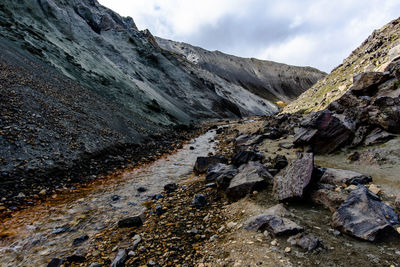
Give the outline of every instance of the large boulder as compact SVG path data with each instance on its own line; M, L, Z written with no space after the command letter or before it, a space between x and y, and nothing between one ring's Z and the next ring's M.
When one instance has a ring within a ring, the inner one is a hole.
M240 152L234 155L231 161L234 166L238 167L251 161L262 161L264 158L265 157L261 154L257 152L253 151L240 151Z
M385 131L379 128L377 128L371 132L365 139L364 144L368 146L371 145L373 145L385 143L390 140L396 137L396 136Z
M400 98L398 97L393 98L384 96L385 97L380 97L375 100L372 105L368 107L367 111L368 117L368 123L373 125L377 125L381 127L387 131L391 133L400 133Z
M313 153L305 153L303 154L299 154L298 159L291 163L287 169L286 173L281 176L276 176L274 180L274 191L277 195L278 201L289 201L294 199L303 198L306 191L311 182L313 173L314 165L314 157Z
M311 146L313 152L318 154L331 153L349 143L353 139L355 128L354 122L350 118L343 115L333 114L330 110L325 110L309 115L301 124L302 128L297 133L294 138L294 142L295 146Z
M228 188L226 190L226 194L228 198L232 201L234 201L244 197L255 190L259 190L262 189L268 185L268 183L272 183L273 178L265 166L258 162L251 162L239 168L239 172L231 181Z
M366 72L360 74L353 77L353 85L350 89L354 95L364 95L362 96L374 95L378 88L378 86L391 78L390 73L386 72L382 73L383 72Z
M389 236L397 236L398 233L393 226L400 223L398 216L391 207L382 202L380 198L367 189L364 185L359 185L356 189L351 192L346 200L333 215L331 225L343 232L361 239L369 241L376 241Z
M209 167L213 165L215 165L219 163L227 164L229 162L228 161L225 157L219 156L212 156L208 157L198 157L195 164L194 168L194 172L198 174L206 173Z
M225 189L233 178L235 176L238 174L238 169L237 169L230 165L223 164L219 163L221 164L214 165L210 167L207 171L206 178L206 182L213 182L215 181L220 189Z
M351 185L366 184L372 182L372 177L368 175L361 174L357 172L346 170L339 169L327 168L322 176L320 180L321 183L324 183L334 185L342 186L343 184L347 185Z
M254 216L248 219L244 224L244 229L252 231L262 231L267 230L271 234L275 236L290 234L294 234L303 231L303 228L285 217L289 216L290 214L283 206L281 203L268 209L263 212L259 215Z

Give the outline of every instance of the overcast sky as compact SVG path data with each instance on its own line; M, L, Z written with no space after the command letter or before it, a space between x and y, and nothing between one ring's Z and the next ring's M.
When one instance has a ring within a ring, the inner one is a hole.
M327 72L341 63L373 30L381 27L390 21L400 16L400 0L199 0L99 0L99 2L124 16L132 16L139 29L148 29L155 35L172 40L185 42L202 47L209 50L219 50L226 53L244 57L252 57L296 65L316 67Z

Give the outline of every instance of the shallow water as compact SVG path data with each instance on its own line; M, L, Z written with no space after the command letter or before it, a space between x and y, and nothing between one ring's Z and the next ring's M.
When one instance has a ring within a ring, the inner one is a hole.
M208 152L213 152L216 143L212 142L216 131L211 131L193 140L176 153L160 159L149 165L124 173L121 178L96 187L82 193L77 193L60 201L49 201L27 210L18 212L4 222L0 227L0 266L45 266L54 257L62 258L68 256L76 249L72 244L74 239L85 235L89 235L89 239L79 247L88 247L95 236L100 231L117 223L119 219L136 215L145 209L140 203L149 200L156 194L162 191L164 185L173 182L178 182L188 177L192 174L194 162L198 156L207 156ZM145 192L139 193L138 188L146 188ZM192 145L195 149L191 150Z

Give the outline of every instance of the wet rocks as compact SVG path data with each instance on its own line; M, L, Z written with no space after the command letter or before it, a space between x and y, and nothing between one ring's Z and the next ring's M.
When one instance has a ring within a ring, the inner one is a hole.
M140 216L134 216L132 217L126 218L119 221L118 223L118 227L121 228L139 227L140 226L144 223L143 222Z
M238 167L251 161L261 161L264 157L263 155L257 152L253 151L242 151L233 156L233 157L231 161L234 166Z
M302 122L301 126L302 126L294 138L294 142L295 146L311 146L313 152L318 154L331 153L352 141L355 129L352 120L343 115L337 115L328 110L323 111L317 112L310 115L304 120Z
M324 183L334 185L342 186L343 184L347 185L351 185L366 184L372 182L372 177L370 176L347 170L328 168L327 168L322 176L320 180L321 183Z
M231 181L228 188L226 190L226 194L229 200L234 201L244 197L255 190L263 189L267 184L272 182L273 178L269 173L265 166L258 162L250 162L240 168L239 167L239 172Z
M297 198L303 198L305 193L309 186L311 182L313 173L314 165L314 157L313 153L304 153L298 155L298 159L293 162L288 168L285 174L281 176L276 176L274 180L274 191L276 194L279 201L289 201Z
M352 191L346 200L333 215L332 220L332 226L343 232L361 239L369 241L376 241L389 236L397 236L398 234L393 225L400 223L398 216L391 207L382 202L380 198L368 190L365 186L359 185L356 190Z
M170 183L168 185L167 183L164 187L164 189L167 193L171 193L178 189L178 185L175 183Z
M213 165L215 165L219 163L227 164L228 162L229 161L225 158L221 156L212 156L208 157L198 157L195 164L194 168L194 172L198 174L206 173L208 168Z
M61 259L57 258L53 258L48 264L47 267L60 267L63 263L64 261Z
M318 238L313 235L301 233L294 236L292 236L287 240L291 245L295 245L302 248L303 249L309 251L315 250L317 247L322 245L322 243Z
M238 170L236 169L232 166L224 164L216 164L218 165L211 166L208 170L206 176L206 181L209 182L216 181L217 184L220 189L223 189L227 187L234 176L238 174Z
M281 205L277 205L265 211L262 214L254 216L248 219L244 224L244 229L252 231L262 231L267 230L271 234L275 236L291 234L295 234L302 231L304 229L292 221L284 217L289 215L289 212Z
M89 236L88 235L84 235L80 237L73 240L73 246L78 246L80 245L89 239Z
M199 194L195 195L195 196L193 200L193 205L197 207L202 207L206 205L207 204L207 200L204 194Z
M127 253L125 249L120 249L116 255L111 265L109 266L114 267L121 267L125 266L125 263L127 259Z

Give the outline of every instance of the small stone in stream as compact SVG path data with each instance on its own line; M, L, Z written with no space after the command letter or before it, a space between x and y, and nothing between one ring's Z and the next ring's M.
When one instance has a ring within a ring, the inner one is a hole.
M309 235L301 233L291 237L286 241L292 245L296 245L300 247L305 250L311 251L315 249L322 244L320 240L314 236L310 234Z
M54 229L52 233L55 234L60 234L68 231L71 229L67 226L63 226L65 227L61 227Z
M294 147L293 143L287 142L281 142L283 143L280 143L279 142L278 147L286 149L292 149Z
M291 248L290 247L286 247L284 251L286 253L290 253L291 252Z
M398 195L395 200L395 207L400 210L400 195Z
M120 196L116 195L112 195L111 198L112 201L118 201L120 198Z
M90 263L89 267L103 267L104 265L104 264L96 262L91 264Z
M206 173L209 167L213 165L215 165L219 163L227 164L229 162L228 161L225 157L219 156L211 156L207 157L198 157L196 160L196 162L194 167L194 171L197 175L198 174Z
M344 203L340 207L332 216L332 226L340 231L367 241L377 241L386 237L397 236L399 235L393 226L400 223L398 216L391 207L382 202L381 199L370 191L363 185L359 185L356 190L351 192Z
M168 193L171 193L177 190L178 189L178 185L175 183L169 183L171 184L167 184L164 186L164 190Z
M214 242L219 236L216 234L210 237L210 242Z
M48 263L47 267L59 267L63 264L63 260L58 258L54 258Z
M127 259L127 254L125 249L120 249L114 259L110 267L121 267L125 266L125 263Z
M190 234L195 234L193 235L199 234L199 230L195 229L197 228L193 228L187 232Z
M148 191L148 189L144 187L140 187L136 190L140 193L142 193Z
M238 167L251 161L262 161L264 158L265 157L261 154L257 152L253 151L240 151L240 152L233 156L232 160L231 161L234 166Z
M42 189L39 193L39 195L44 195L48 192L44 189Z
M189 149L192 150L194 150L196 148L192 146L191 145Z
M89 236L88 235L84 235L80 237L73 240L73 246L78 246L80 245L89 239Z
M286 174L277 176L274 181L274 191L277 195L278 201L288 201L304 197L306 191L307 191L312 180L314 167L314 157L313 153L304 153L298 155L298 159L293 162L287 169Z
M159 200L165 197L161 194L158 194L154 196L154 199Z
M202 207L206 205L207 201L205 195L201 194L198 194L194 197L193 201L193 205L197 207Z
M352 185L365 184L372 182L372 178L371 176L347 170L328 168L327 168L322 176L320 180L321 183L325 183L340 186L344 184L348 185Z
M370 186L368 187L371 192L377 195L380 194L381 190L379 187L374 184L370 184L372 185L368 185Z
M155 213L159 216L163 214L164 212L164 210L162 206L161 205L157 205L155 209Z
M229 200L236 201L242 198L256 190L256 191L264 189L269 183L272 183L273 179L272 175L270 174L265 166L258 162L249 162L249 163L240 167L239 172L231 181L228 188L226 190L226 194Z
M86 256L79 254L81 253L76 253L76 254L69 256L66 258L66 261L70 263L80 263L85 261L86 260Z
M157 264L155 261L151 260L148 262L149 267L150 266L156 266Z
M143 223L142 218L141 220L140 216L133 216L135 217L131 217L123 219L118 222L118 226L119 228L123 228L138 227L142 225Z
M133 237L133 242L132 246L131 246L127 249L130 250L134 251L142 240L141 236L137 234Z

